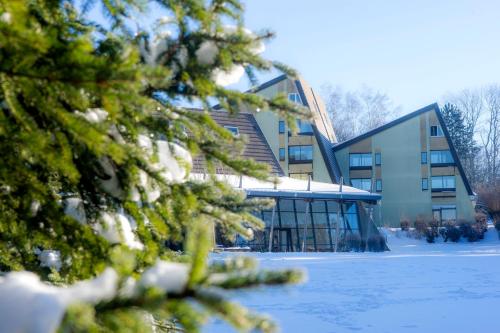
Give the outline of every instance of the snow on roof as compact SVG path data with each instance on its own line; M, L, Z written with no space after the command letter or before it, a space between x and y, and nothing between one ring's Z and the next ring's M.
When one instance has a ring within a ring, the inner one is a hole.
M235 188L241 188L250 196L273 197L307 198L326 199L340 199L363 200L377 200L381 199L381 195L343 185L342 187L338 184L327 183L303 180L286 177L277 177L278 183L262 181L247 176L229 175L220 175L216 175L217 179L225 181ZM190 177L193 180L203 180L206 176L202 174L191 174Z

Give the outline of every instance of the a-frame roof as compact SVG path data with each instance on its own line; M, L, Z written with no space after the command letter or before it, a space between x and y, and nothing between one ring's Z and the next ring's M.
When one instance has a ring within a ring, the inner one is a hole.
M315 137L318 144L326 166L332 181L337 183L340 181L341 173L334 155L332 151L332 144L337 141L330 118L328 116L325 105L321 99L307 83L302 77L292 78L285 74L283 74L269 81L263 83L246 91L246 93L258 93L265 89L273 86L287 79L292 80L301 98L303 105L311 110L313 114L313 120L312 125ZM213 110L221 110L220 104L213 106Z
M434 110L444 134L457 167L462 178L467 191L469 195L474 195L473 191L465 174L464 170L452 141L447 127L437 103L434 103L429 105L390 122L353 138L333 146L333 152L338 151L360 141L397 125L410 119L418 116L424 113Z
M249 113L241 112L237 114L230 114L225 111L217 111L213 110L209 112L211 116L220 126L234 126L238 127L239 133L248 137L249 142L245 146L242 157L269 165L272 173L279 176L283 176L284 173L272 150L264 136L253 115ZM205 160L199 155L194 158L193 165L193 173L202 173L206 172ZM218 173L231 173L231 170L224 167L222 167L217 170ZM195 109L191 109L192 112L202 112L202 110Z

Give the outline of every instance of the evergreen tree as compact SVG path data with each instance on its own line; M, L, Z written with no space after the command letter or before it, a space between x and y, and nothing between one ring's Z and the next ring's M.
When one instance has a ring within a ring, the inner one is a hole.
M449 131L450 136L458 156L464 167L468 179L472 182L476 179L475 174L475 159L479 150L474 139L474 134L473 129L468 127L466 124L463 113L455 104L446 103L441 110L444 120Z
M242 141L215 123L209 112L210 102L217 102L233 114L243 104L254 109L271 109L287 119L292 127L297 116L308 117L308 113L280 95L269 99L224 88L244 74L255 84L254 72L278 68L293 76L293 72L283 65L260 58L262 43L272 37L271 32L251 33L243 27L243 6L238 0L161 0L153 4L166 14L154 27L136 28L135 17L146 10L150 4L139 0L112 1L0 0L0 213L0 272L29 270L52 284L69 284L112 272L117 275L116 286L107 298L66 307L61 331L151 331L151 323L167 331L174 325L195 333L208 315L218 315L240 330L272 331L272 322L226 300L222 290L299 281L301 275L295 271L271 272L259 271L251 259L240 259L208 265L207 258L215 225L246 236L248 232L243 223L256 228L263 225L251 212L269 201L250 200L214 177L215 164L221 163L239 174L272 181L267 167L234 155L234 147L242 147ZM207 162L208 176L201 182L188 177L192 154L201 154ZM93 6L101 6L110 24L92 21L88 14ZM180 106L184 103L202 105L206 112L192 112ZM170 250L168 244L183 244L183 253ZM180 275L173 288L167 280Z

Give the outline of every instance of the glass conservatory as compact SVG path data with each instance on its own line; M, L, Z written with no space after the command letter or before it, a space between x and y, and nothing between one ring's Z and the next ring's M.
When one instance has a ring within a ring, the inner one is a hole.
M342 185L279 177L279 183L263 182L247 177L242 177L231 175L218 175L236 188L244 190L248 197L258 197L274 199L276 203L272 208L256 213L265 223L265 229L254 231L254 239L246 240L241 237L237 237L235 244L236 249L246 247L254 251L293 252L320 251L343 251L386 250L385 241L374 224L372 216L375 207L381 198L380 194L373 193Z

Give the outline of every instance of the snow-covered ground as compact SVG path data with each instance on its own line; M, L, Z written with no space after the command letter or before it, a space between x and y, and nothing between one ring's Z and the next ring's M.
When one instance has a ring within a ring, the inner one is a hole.
M422 240L399 238L393 233L388 232L389 245L392 251L383 253L244 253L258 258L262 267L275 269L295 267L307 269L308 281L298 286L268 288L233 294L234 299L255 310L269 314L279 323L282 332L298 333L355 332L451 332L455 333L466 332L500 332L500 318L497 313L500 306L500 242L495 229L490 229L483 241L476 243L443 243L441 238L436 244L429 244ZM205 328L204 332L211 333L234 332L228 326L215 320ZM232 254L216 254L212 259L221 259Z

